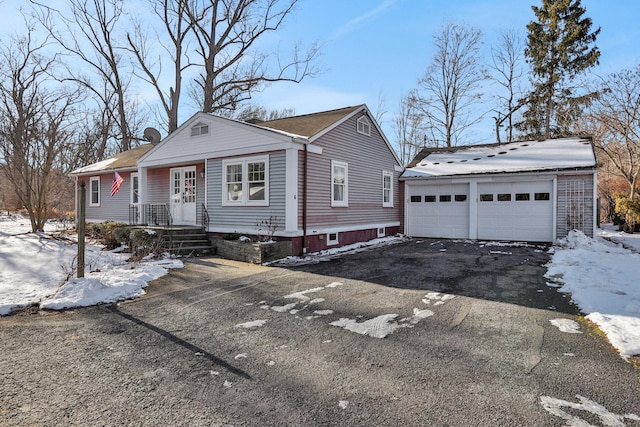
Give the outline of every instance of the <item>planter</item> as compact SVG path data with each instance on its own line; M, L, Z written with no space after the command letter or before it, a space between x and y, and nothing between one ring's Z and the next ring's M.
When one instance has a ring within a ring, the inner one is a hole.
M221 238L214 238L212 244L216 249L217 255L227 259L252 263L256 264L260 264L282 258L286 257L292 254L292 246L290 241L280 241L265 243L260 243L246 242L238 240L225 240Z

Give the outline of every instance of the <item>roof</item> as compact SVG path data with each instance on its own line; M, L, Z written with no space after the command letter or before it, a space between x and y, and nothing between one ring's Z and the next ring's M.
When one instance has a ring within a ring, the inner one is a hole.
M590 138L576 138L568 138L498 144L452 147L454 148L424 148L400 177L404 178L416 178L495 173L555 170L583 168L596 168L596 162Z
M137 167L137 160L150 150L155 145L151 144L145 144L123 152L104 160L77 169L71 172L71 175L79 175L94 172L112 171Z
M311 137L321 132L335 123L339 121L355 111L364 107L364 105L359 105L327 111L291 117L256 123L256 126L268 128L306 137Z

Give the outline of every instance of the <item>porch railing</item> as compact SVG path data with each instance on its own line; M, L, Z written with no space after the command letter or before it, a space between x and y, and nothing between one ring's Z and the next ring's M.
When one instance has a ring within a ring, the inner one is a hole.
M209 223L210 219L208 211L204 203L203 203L201 207L202 211L201 221L201 225L206 229L204 230L208 230Z
M170 212L168 204L152 204L129 204L129 223L133 225L142 225L171 226L173 222L172 216Z

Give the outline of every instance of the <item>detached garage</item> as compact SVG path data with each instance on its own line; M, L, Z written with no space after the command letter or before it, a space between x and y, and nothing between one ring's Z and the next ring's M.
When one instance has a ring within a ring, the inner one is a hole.
M400 177L404 184L405 203L404 228L407 235L417 237L446 238L460 238L492 240L550 242L565 235L572 229L578 229L593 237L596 220L596 163L590 138L564 138L551 140L457 147L444 149L425 148L414 160Z

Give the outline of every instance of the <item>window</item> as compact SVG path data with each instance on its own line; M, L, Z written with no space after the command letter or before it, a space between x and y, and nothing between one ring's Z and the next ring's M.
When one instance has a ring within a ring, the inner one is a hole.
M422 196L418 195L412 195L410 198L410 202L414 203L423 201L422 200Z
M526 201L530 200L530 194L528 193L516 193L515 196L515 200L518 201Z
M439 197L439 201L442 202L451 202L451 195L440 195Z
M480 197L480 201L484 202L493 201L493 194L481 194Z
M385 171L383 171L382 187L383 199L383 207L393 207L393 173Z
M332 161L331 164L332 171L331 176L331 207L344 207L348 206L348 167L347 163Z
M204 135L209 133L209 128L207 124L199 122L191 128L191 136L195 136Z
M430 203L436 202L436 196L434 195L425 195L425 200L423 201Z
M383 227L378 227L377 236L378 238L385 237L385 228Z
M369 121L366 116L362 115L357 121L357 132L365 135L370 136L371 128L370 122Z
M537 201L546 201L550 200L550 195L548 192L544 192L542 193L535 193L534 195L534 199Z
M134 204L138 204L139 202L139 183L138 174L136 173L132 173L130 183L131 181L131 203Z
M336 245L339 243L338 240L338 233L328 233L327 236L327 245Z
M269 202L268 191L268 156L239 159L231 159L223 161L223 205L247 205L268 206Z
M509 193L505 193L501 194L498 194L497 196L497 200L500 201L511 201L511 194Z
M89 206L100 206L100 177L90 177L90 201Z
M455 195L455 201L458 202L463 202L467 200L467 195L463 195L465 194L461 195Z

